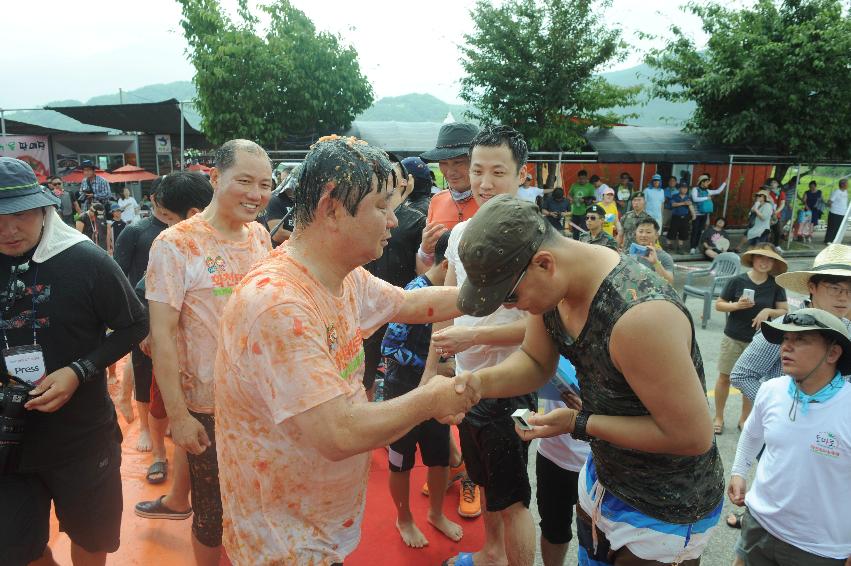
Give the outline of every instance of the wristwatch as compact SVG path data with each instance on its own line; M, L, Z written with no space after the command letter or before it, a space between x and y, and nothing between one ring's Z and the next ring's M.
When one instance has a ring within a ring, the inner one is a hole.
M570 434L574 439L587 442L591 442L592 438L586 431L587 423L592 413L588 411L582 410L577 413L574 425L574 431Z
M94 363L84 358L82 358L70 363L69 366L77 376L81 385L82 384L92 382L97 377L98 370Z

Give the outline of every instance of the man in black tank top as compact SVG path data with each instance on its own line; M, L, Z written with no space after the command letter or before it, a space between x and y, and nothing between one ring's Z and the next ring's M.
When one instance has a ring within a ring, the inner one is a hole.
M479 389L483 397L511 397L539 389L554 375L559 352L575 364L581 387L582 411L566 408L527 418L532 430L517 430L524 440L567 433L591 443L592 452L579 479L579 542L588 558L605 564L696 564L719 519L724 489L723 470L714 439L706 393L702 360L695 338L693 322L674 291L661 277L614 251L564 238L542 219L533 205L501 196L489 200L472 219L460 242L459 255L468 277L459 294L459 309L472 316L484 316L503 305L531 313L521 350L496 366L465 374L468 385Z

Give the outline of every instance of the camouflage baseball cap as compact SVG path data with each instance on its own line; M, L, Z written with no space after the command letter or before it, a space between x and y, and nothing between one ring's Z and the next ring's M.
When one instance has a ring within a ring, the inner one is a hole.
M520 200L508 195L499 195L491 199L478 210L464 231L459 244L459 256L467 276L460 290L457 305L464 314L480 317L495 312L516 283L521 272L526 268L543 241L547 230L546 222L539 212L535 203Z

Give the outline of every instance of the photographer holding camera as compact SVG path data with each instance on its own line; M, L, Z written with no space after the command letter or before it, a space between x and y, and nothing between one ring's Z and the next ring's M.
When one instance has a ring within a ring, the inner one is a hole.
M30 166L16 159L0 156L0 342L3 376L0 380L0 520L0 565L55 564L48 546L51 502L55 507L60 529L70 537L73 565L105 565L106 553L118 549L122 509L120 430L107 389L104 368L122 358L147 332L147 316L127 279L114 261L82 234L63 223L55 208L60 201L39 185Z

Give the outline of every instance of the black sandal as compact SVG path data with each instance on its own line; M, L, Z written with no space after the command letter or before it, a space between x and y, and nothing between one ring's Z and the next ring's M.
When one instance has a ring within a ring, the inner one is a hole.
M725 521L728 527L736 529L742 529L742 518L743 514L737 514L731 512L726 517ZM731 518L734 520L731 522Z
M154 485L164 483L167 479L168 473L167 460L163 461L156 461L151 464L146 473L146 479L149 483Z

